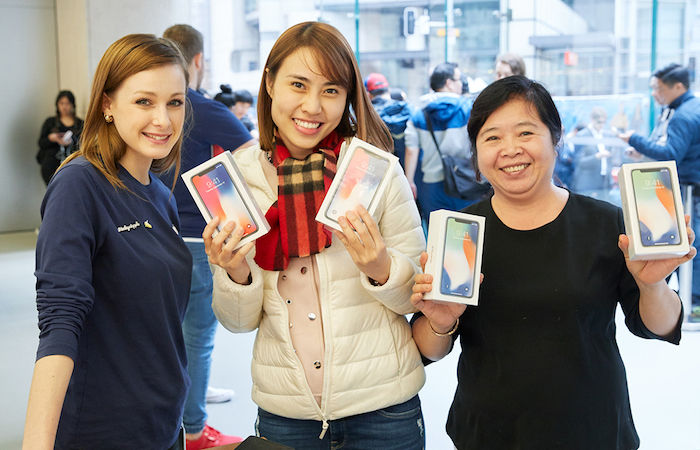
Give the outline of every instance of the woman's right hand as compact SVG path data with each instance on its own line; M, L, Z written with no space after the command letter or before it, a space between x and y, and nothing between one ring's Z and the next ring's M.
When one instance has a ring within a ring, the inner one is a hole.
M225 269L231 279L235 282L243 285L247 284L251 271L246 259L246 254L254 247L254 241L246 244L240 248L234 250L244 234L244 229L232 221L228 222L216 236L212 236L217 229L220 219L216 216L205 228L202 235L205 246L205 251L209 258L210 264L215 264Z
M428 320L433 331L444 333L453 328L458 318L462 315L466 308L465 304L458 303L427 300L423 299L424 294L431 291L433 278L430 274L421 273L416 275L414 279L415 283L412 289L413 293L410 299L412 303ZM428 256L426 252L421 252L420 262L424 272Z
M64 133L57 132L53 132L48 135L48 140L57 144L62 145L62 140Z

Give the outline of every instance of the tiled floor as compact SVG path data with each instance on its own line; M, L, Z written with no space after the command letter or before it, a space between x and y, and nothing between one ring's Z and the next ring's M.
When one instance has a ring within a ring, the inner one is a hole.
M645 341L632 336L618 318L618 340L627 369L633 411L643 450L700 450L700 332L685 333L681 345L676 347L658 342ZM33 251L35 237L33 233L0 234L0 400L0 450L20 448L26 404L37 341L36 314L34 303ZM237 394L232 402L209 406L210 424L229 434L252 435L256 409L250 398L250 360L254 333L234 335L220 327L217 337L211 379L213 386L233 388ZM444 424L455 386L455 371L457 352L427 368L428 382L421 392L426 425L428 450L448 450L453 448L444 431Z

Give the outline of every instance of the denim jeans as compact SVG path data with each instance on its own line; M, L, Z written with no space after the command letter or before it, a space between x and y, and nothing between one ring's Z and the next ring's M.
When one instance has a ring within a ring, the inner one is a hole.
M193 268L189 301L183 323L183 332L188 362L188 373L191 380L191 384L184 407L183 422L187 433L197 433L203 429L207 420L206 405L206 391L209 379L212 352L214 345L214 339L217 326L217 320L212 309L212 300L213 282L211 269L205 251L203 242L185 242L193 257Z
M695 187L693 190L692 212L685 212L691 216L692 228L695 234L695 241L692 245L700 249L700 187ZM700 256L696 256L692 261L692 306L700 306ZM685 203L686 185L681 185L681 189L684 202ZM690 314L692 311L685 311L686 314Z
M272 414L259 408L256 423L256 435L300 450L420 450L425 448L425 436L422 412L419 397L417 395L406 402L378 410L345 418L329 421L329 427L323 439L318 439L322 429L322 421L290 419Z

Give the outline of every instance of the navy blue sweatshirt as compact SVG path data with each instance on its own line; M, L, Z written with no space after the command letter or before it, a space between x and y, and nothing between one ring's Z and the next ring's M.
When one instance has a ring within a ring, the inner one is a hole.
M60 418L55 448L85 448L98 449L119 448L166 449L175 441L180 425L184 401L189 384L181 325L189 294L192 262L190 254L177 231L179 224L175 203L167 187L151 173L148 186L141 184L121 167L119 176L129 190L115 189L95 167L81 157L68 164L53 177L41 206L42 220L36 252L37 304L40 334L37 360L48 355L68 355L75 364Z

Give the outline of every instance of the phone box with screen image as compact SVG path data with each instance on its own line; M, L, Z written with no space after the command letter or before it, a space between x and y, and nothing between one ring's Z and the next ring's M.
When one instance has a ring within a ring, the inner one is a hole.
M687 254L689 250L689 245L684 218L683 207L675 161L660 161L658 162L632 163L622 165L619 174L619 182L626 233L630 240L629 257L633 260L648 260L675 257Z
M427 244L428 258L424 272L433 276L432 290L424 295L425 299L462 303L470 305L478 305L485 219L484 217L444 210L431 211L430 217Z
M182 178L205 220L208 224L216 215L220 218L218 229L222 228L226 223L233 220L244 229L244 234L237 248L267 233L270 227L262 212L253 198L242 176L236 167L232 154L226 151L182 174Z
M357 138L353 138L349 145L343 158L340 162L335 176L323 201L316 216L317 221L337 230L342 231L337 218L345 215L347 211L352 210L359 205L365 206L370 215L373 215L393 174L398 158L390 153L380 149Z

